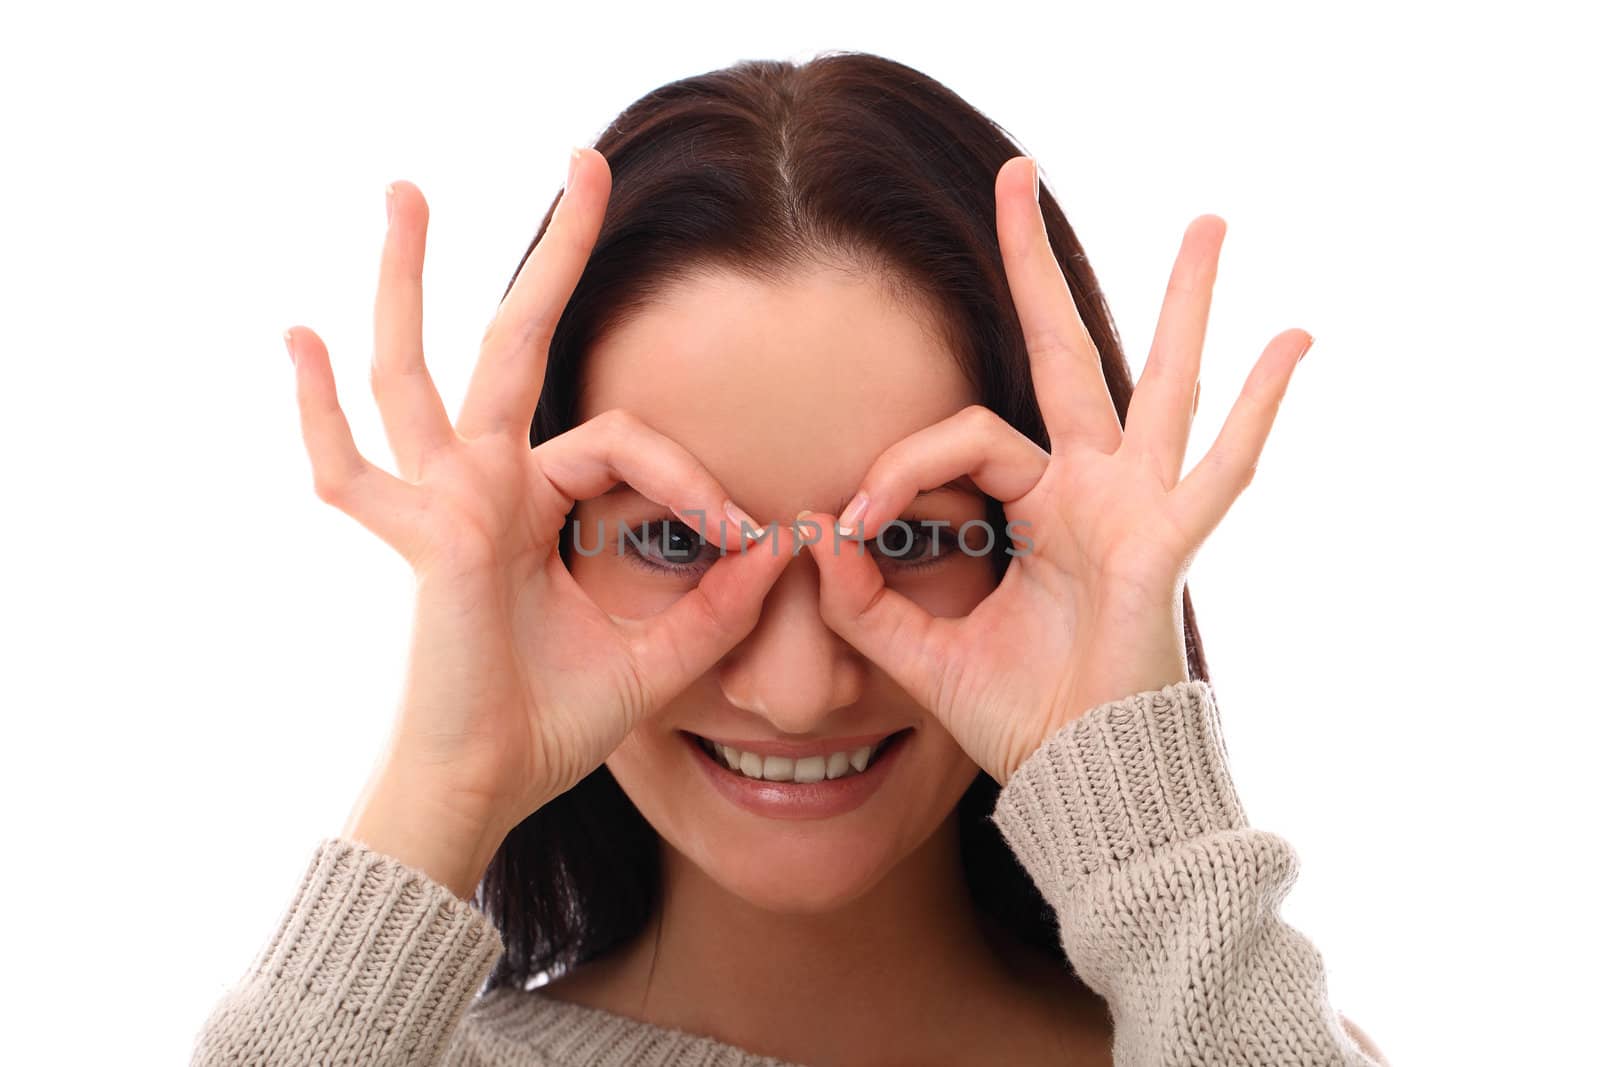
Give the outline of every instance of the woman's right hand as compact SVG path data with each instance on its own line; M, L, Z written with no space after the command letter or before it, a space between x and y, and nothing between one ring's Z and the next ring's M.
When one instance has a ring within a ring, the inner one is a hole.
M325 344L303 326L285 335L296 364L298 404L317 494L383 539L410 563L416 576L416 607L403 700L388 743L344 833L423 868L466 898L510 829L599 766L637 723L710 668L755 625L766 592L784 566L790 546L740 541L738 513L728 521L727 552L669 609L644 619L605 613L578 587L558 553L559 537L572 505L624 481L717 542L729 495L688 451L622 410L608 411L532 449L528 436L555 326L585 267L609 199L610 173L600 152L576 149L559 206L487 330L459 417L452 427L423 361L421 284L428 210L419 189L405 181L392 184L376 305L372 386L401 478L373 466L358 451L338 402Z

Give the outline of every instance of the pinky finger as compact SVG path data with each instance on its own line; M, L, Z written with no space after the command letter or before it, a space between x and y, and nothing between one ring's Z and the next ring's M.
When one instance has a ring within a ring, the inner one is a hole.
M303 438L312 467L314 488L318 498L347 513L409 560L417 548L418 489L373 465L360 454L338 401L333 374L324 342L312 331L291 329L284 336L295 364L296 392Z
M1190 544L1198 546L1213 532L1236 499L1252 481L1269 434L1295 368L1313 339L1305 330L1291 330L1275 337L1253 368L1211 448L1172 492L1179 520L1188 534Z

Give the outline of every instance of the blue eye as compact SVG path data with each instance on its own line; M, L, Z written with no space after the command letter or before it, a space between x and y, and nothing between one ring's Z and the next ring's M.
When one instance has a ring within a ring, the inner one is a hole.
M696 527L673 517L669 513L624 529L621 541L622 551L638 565L652 571L681 575L692 574L709 566L717 552L717 546L701 538Z

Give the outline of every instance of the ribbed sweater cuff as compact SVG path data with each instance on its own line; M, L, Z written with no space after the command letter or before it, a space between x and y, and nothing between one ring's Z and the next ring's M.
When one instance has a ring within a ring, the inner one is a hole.
M1101 704L1056 732L1018 767L997 798L993 819L1013 852L1048 899L1059 900L1100 869L1149 856L1165 847L1209 832L1246 827L1247 822L1229 773L1214 696L1206 681L1187 681Z
M435 1063L505 946L489 918L421 871L351 840L329 837L319 843L293 901L267 946L259 953L236 993L225 1000L218 1010L246 1015L210 1029L238 1047L205 1050L226 1062L340 1062ZM264 982L275 990L269 997L251 990Z

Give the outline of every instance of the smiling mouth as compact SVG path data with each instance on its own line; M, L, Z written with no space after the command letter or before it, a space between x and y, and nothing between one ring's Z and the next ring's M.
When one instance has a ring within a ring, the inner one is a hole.
M887 736L876 744L798 758L748 752L690 733L690 737L720 766L745 778L770 782L804 784L848 778L861 774L909 734L912 728L907 727Z

